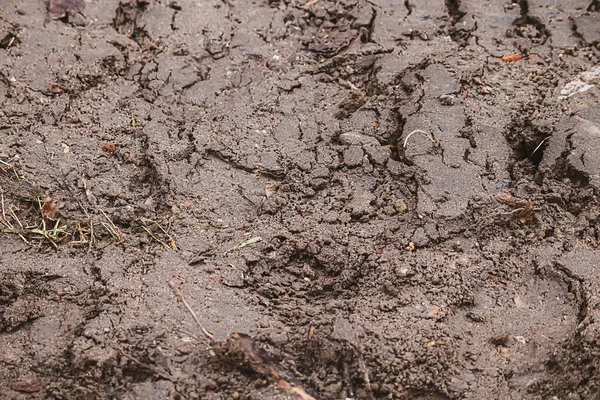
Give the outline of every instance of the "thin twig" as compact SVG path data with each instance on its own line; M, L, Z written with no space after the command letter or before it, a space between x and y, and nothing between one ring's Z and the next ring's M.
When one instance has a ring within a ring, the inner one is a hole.
M184 298L183 294L175 282L172 279L168 284L174 293L182 302L191 314L196 323L201 330L204 334L211 342L215 341L214 337L201 323L199 319L196 314Z
M439 145L438 144L432 136L426 132L422 130L416 129L418 130L414 130L407 135L405 139L403 144L403 148L406 149L408 141L411 136L416 133L421 133L427 137L433 144L435 146Z

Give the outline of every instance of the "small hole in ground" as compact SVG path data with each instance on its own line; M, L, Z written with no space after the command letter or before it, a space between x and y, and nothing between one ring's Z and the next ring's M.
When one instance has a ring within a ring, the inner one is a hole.
M540 128L535 127L527 121L522 125L517 125L512 128L506 138L508 142L515 154L517 161L528 160L534 165L538 166L543 158L544 150L547 148L549 139L551 135L550 133Z

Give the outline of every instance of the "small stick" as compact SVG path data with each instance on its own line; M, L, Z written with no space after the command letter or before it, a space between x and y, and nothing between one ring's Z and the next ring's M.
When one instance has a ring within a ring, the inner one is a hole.
M168 284L168 285L174 293L182 302L191 314L197 325L201 329L204 334L211 342L215 341L214 337L201 323L196 314L186 301L181 291L172 279Z
M404 141L403 148L406 149L408 141L411 136L416 133L421 133L427 137L433 144L435 146L439 145L438 144L432 136L426 132L422 130L417 130L419 129L415 130L414 130L407 135Z

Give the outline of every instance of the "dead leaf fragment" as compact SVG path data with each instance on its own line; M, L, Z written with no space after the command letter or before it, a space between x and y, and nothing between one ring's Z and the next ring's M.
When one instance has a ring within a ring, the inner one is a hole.
M498 201L505 204L512 205L514 204L516 200L515 199L511 194L505 193L497 197L497 201Z
M46 196L43 200L44 202L41 208L42 215L46 218L55 221L60 217L60 212L57 207L54 201L48 196Z
M514 211L516 211L515 216L521 223L525 223L527 221L532 219L533 217L533 205L529 202L522 210L520 209Z
M529 200L521 199L516 198L511 195L507 193L501 195L497 197L497 201L510 206L514 209L505 215L509 216L512 219L518 219L522 223L523 223L533 218L533 213L534 209L533 205Z

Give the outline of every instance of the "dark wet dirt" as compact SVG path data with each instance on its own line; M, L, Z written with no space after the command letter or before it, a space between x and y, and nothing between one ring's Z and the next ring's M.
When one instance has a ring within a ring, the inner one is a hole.
M234 332L248 333L317 399L600 399L600 229L600 88L600 4L596 1L441 1L385 0L291 1L173 1L119 0L52 1L52 14L43 1L0 1L0 181L2 206L0 242L0 398L11 399L288 399L275 381L209 344L167 283L176 278L187 301L219 342ZM39 212L46 195L53 199L61 214L57 225ZM579 76L589 85L568 97L562 88ZM517 62L502 62L501 57L521 52L524 56ZM496 201L509 193L514 203Z

